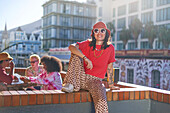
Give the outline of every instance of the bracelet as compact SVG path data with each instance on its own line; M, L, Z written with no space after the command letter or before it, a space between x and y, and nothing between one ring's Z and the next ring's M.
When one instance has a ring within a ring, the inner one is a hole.
M83 57L83 61L85 57L86 58L85 54Z

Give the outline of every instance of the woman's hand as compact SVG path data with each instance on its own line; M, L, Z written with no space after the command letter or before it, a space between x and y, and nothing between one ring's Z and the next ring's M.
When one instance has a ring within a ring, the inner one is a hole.
M115 86L113 85L115 84L110 84L112 85L109 85L110 90L120 90L120 88Z
M30 81L27 77L23 76L21 76L20 79L21 80L25 83L31 82Z
M92 62L86 57L83 58L85 62L87 65L87 69L91 69L90 70L94 67L93 66Z
M15 75L13 81L14 82L19 82L19 80Z

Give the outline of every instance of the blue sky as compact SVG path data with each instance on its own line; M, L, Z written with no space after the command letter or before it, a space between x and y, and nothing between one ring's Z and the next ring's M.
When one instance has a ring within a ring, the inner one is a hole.
M8 30L12 28L13 28L30 23L35 21L41 18L43 14L43 11L42 4L45 3L45 0L0 0L0 30L4 30L5 25L5 21L7 24L7 28Z
M40 19L43 15L43 9L42 5L47 1L50 1L48 0L0 0L0 30L4 30L5 24L5 23L7 24L7 28L8 30L13 28L27 24L28 24L35 21ZM84 0L76 0L79 1L86 1Z

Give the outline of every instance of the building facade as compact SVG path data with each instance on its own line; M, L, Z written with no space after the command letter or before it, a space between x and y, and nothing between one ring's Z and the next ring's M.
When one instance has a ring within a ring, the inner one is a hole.
M90 2L94 1L96 3L97 7L97 17L98 21L104 21L105 23L110 22L112 22L115 28L115 34L112 40L116 50L122 50L123 48L123 43L120 39L120 33L123 27L129 28L129 26L134 19L137 18L141 21L143 25L150 21L151 21L156 25L160 26L165 25L169 30L170 28L170 0L87 0ZM149 45L147 37L145 37L141 35L139 35L138 40L138 49L149 49ZM135 49L135 41L132 39L130 39L126 45L126 50L131 50ZM161 49L164 47L158 47L158 38L156 38L153 43L153 49Z
M32 54L40 54L41 50L42 52L41 46L41 42L42 36L41 34L27 33L24 31L19 27L17 27L19 28L15 31L10 32L9 43L9 49L5 51L9 52L9 53L14 59L15 65L18 67L26 67L30 65L29 62L29 56Z
M43 47L44 49L64 47L68 47L70 44L87 39L90 37L92 25L96 22L96 5L93 4L81 3L75 1L59 0L50 0L44 4L43 5L43 11L44 9L43 16Z
M130 83L147 86L157 88L168 90L170 90L170 50L127 50L129 51L124 50L122 51L116 51L116 61L114 64L114 68L118 68L119 70L119 81Z
M114 4L113 3L114 0L87 0L87 3L96 4L97 8L96 6L96 13L97 21L102 21L106 23L111 22L112 16L111 17L112 12L112 8Z

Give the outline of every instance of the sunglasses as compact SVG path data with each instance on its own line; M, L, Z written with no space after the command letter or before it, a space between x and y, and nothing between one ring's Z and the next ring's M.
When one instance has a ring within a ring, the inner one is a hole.
M34 63L39 61L30 61L30 63Z
M100 33L105 34L106 33L106 29L99 29L101 30L97 29L95 29L92 31L96 34L98 34L100 30Z
M7 63L8 61L11 62L11 60L5 60Z

